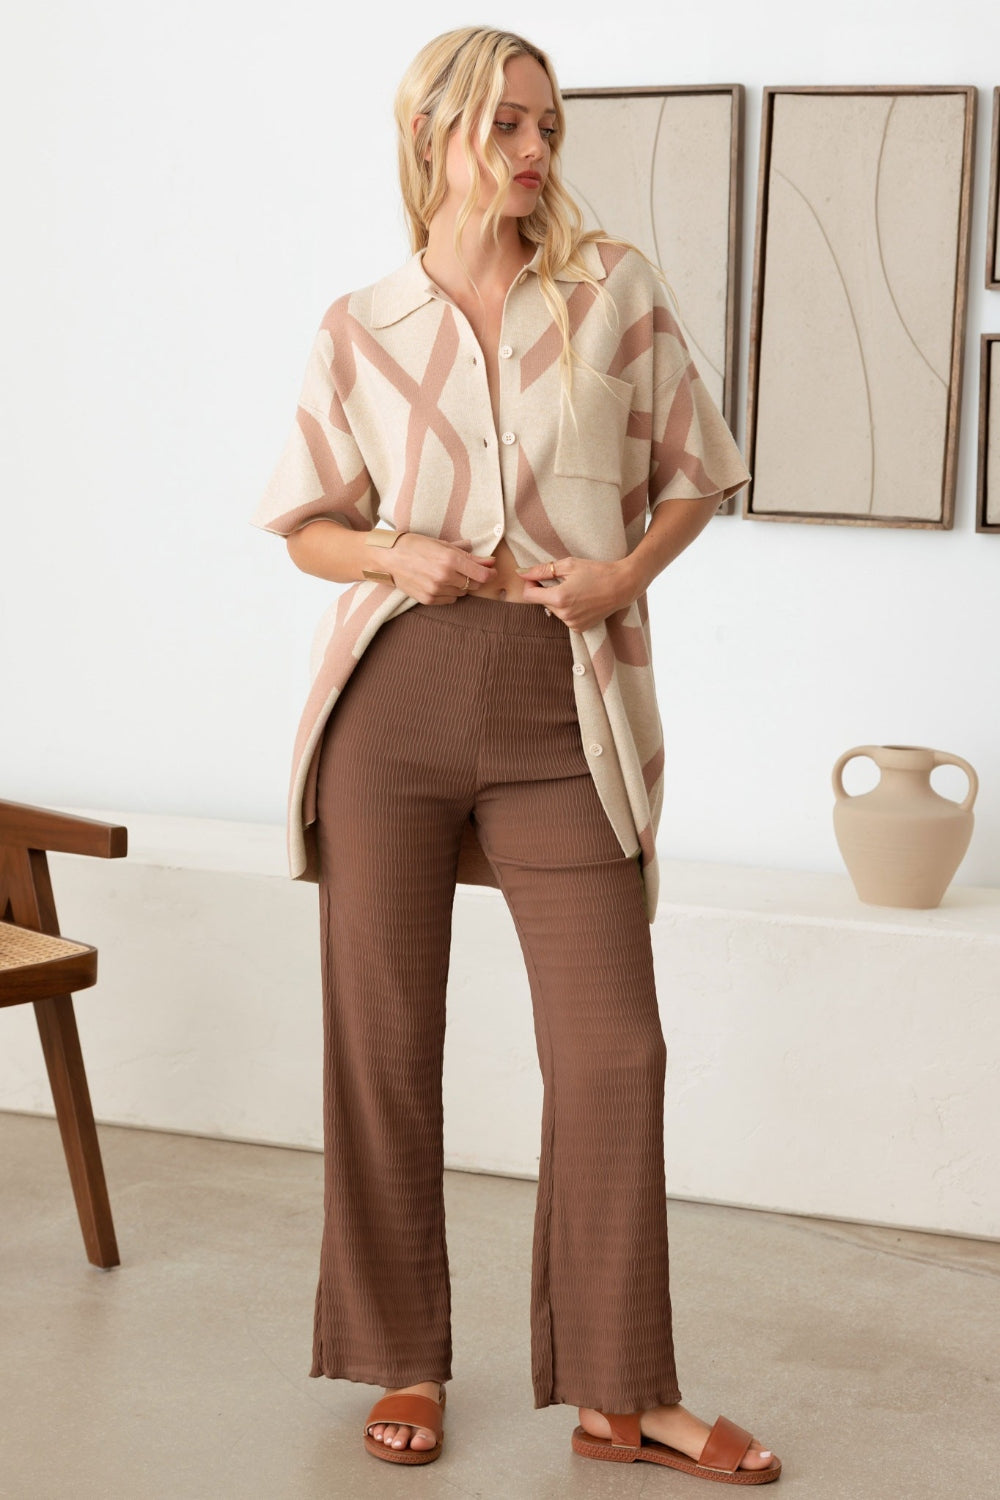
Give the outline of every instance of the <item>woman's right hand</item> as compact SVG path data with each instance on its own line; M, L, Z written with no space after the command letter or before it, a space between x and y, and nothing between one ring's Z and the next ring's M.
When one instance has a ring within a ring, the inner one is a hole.
M495 559L491 556L478 556L471 553L469 544L450 544L416 532L404 532L391 548L380 552L377 565L382 570L390 572L397 587L422 604L442 604L453 603L467 593L472 593L479 585L494 576Z

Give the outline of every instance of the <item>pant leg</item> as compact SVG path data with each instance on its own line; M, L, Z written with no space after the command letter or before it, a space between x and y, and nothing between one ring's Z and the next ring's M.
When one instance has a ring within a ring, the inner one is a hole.
M666 1049L658 1011L649 926L638 863L624 854L599 799L579 737L568 642L535 654L531 670L515 649L498 656L491 696L498 718L489 742L499 749L474 805L478 831L513 916L528 967L544 1096L532 1266L531 1360L535 1407L563 1402L620 1412L680 1401L674 1357L669 1282L663 1122ZM532 779L503 779L513 771Z
M324 1029L325 1214L316 1305L313 1374L391 1386L451 1377L450 1287L443 1198L442 1077L446 990L457 857L462 828L469 815L472 749L454 729L468 721L464 694L475 687L475 675L463 655L465 634L422 624L415 609L383 626L356 668L325 729L317 782Z

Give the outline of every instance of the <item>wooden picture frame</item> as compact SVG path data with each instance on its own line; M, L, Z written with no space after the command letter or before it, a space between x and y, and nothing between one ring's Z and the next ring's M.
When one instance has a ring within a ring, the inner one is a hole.
M744 519L948 530L953 523L968 278L976 89L970 86L766 87L763 93L748 388L747 461L753 477L744 497Z
M1000 534L1000 333L985 333L981 335L977 483L977 532Z
M993 108L990 165L990 191L987 224L987 246L985 276L986 289L1000 289L1000 87L995 87L993 97Z
M565 89L562 94L568 127L560 154L564 185L584 213L585 229L600 227L637 245L661 268L679 303L678 318L701 377L732 430L736 422L742 196L744 87L738 84ZM716 513L734 513L735 503L732 496ZM672 201L684 212L669 212Z

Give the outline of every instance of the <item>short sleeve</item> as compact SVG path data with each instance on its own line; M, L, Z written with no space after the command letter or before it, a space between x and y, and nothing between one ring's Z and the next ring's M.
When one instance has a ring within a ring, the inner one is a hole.
M654 372L656 378L652 398L650 472L648 498L650 513L663 499L678 498L698 499L718 493L720 504L743 488L751 476L727 423L700 376L678 323L658 291L655 313Z
M318 330L311 349L293 423L282 452L251 520L252 525L285 537L314 520L326 517L355 530L370 530L377 524L379 499L335 385L333 374L333 342L326 325Z

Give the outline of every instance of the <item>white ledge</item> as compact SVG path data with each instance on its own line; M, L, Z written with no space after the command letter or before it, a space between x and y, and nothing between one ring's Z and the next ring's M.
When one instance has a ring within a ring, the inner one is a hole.
M969 935L1000 943L1000 889L951 885L938 908L918 909L869 905L859 899L848 874L807 872L700 862L663 860L660 904L677 910L723 911L790 922L853 926L928 935L940 934Z
M996 1006L1000 889L951 886L938 909L870 907L858 899L848 875L665 860L660 908L652 931L658 995L668 1052L665 1122L669 1190L674 1196L943 1232L1000 1238L1000 1012ZM62 930L99 947L100 983L79 997L78 1011L96 1114L109 1122L316 1148L321 1142L321 981L315 885L288 878L283 826L99 809L64 809L127 827L130 854L116 861L53 855L53 881ZM542 1094L530 993L517 935L499 890L460 885L455 905L444 1073L446 1165L529 1177L537 1175ZM52 1108L30 1006L4 1013L0 1108L43 1111Z
M288 877L285 831L282 825L132 812L108 809L61 806L55 809L69 814L122 825L128 829L128 861L174 869L193 869L238 874Z
M908 933L967 935L1000 943L1000 888L951 885L938 908L916 909L868 905L859 900L847 873L812 872L695 861L665 859L661 861L661 890L658 920L671 912L724 912L791 922L856 926ZM61 806L60 811L125 825L129 834L128 860L138 864L288 878L284 827L280 825ZM460 887L461 896L503 901L499 891L487 886Z

